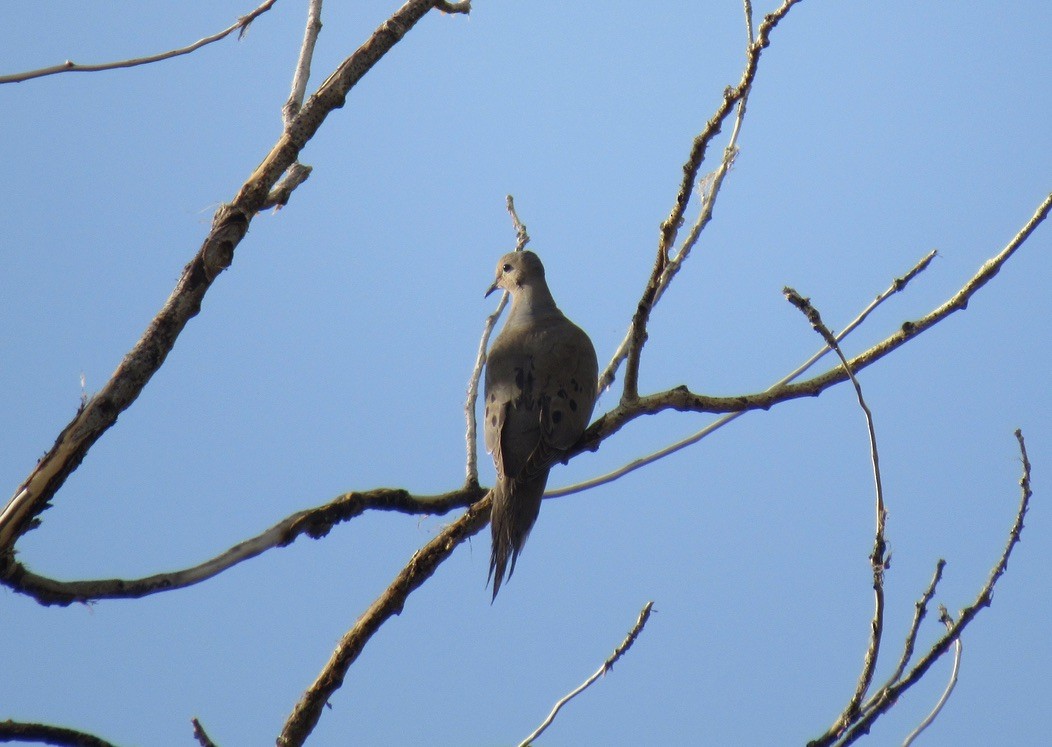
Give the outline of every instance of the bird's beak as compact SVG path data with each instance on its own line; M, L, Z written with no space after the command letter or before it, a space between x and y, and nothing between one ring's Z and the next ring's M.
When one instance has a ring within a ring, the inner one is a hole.
M485 293L484 298L488 297L491 294L498 289L498 284L499 280L495 280Z

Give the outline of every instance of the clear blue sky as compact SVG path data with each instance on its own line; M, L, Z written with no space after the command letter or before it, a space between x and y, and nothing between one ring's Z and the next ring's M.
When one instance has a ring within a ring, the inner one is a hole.
M302 154L315 171L284 211L260 216L158 375L70 479L18 555L34 570L61 578L138 577L199 563L290 514L348 490L397 485L422 494L451 490L463 481L463 401L496 258L515 244L503 197L513 192L559 302L609 360L637 303L688 146L744 63L744 26L738 2L477 2L471 17L430 15L365 79ZM311 744L516 744L613 650L648 599L656 611L634 650L562 714L540 744L800 744L822 732L847 701L860 668L871 615L872 486L864 422L849 388L745 417L691 449L593 492L547 502L514 577L492 607L484 586L490 547L486 533L460 549L371 642L322 717ZM855 353L943 301L1018 231L1052 187L1050 3L802 3L779 27L761 65L735 163L704 239L653 317L640 384L647 392L682 384L712 395L761 391L812 353L819 340L779 292L786 283L809 295L835 329L933 247L942 255L906 294L886 305L846 346ZM231 198L273 144L303 31L304 3L282 0L239 41L227 40L184 58L132 70L63 75L0 88L4 188L0 208L0 475L6 501L76 410L82 388L99 389L160 307L206 233L216 205ZM1036 744L1047 738L1052 607L1045 570L1052 552L1052 395L1048 386L1052 225L1046 224L969 307L860 376L876 420L889 513L888 631L878 678L891 672L914 606L940 556L949 562L936 600L955 612L973 599L1001 550L1019 498L1016 426L1028 436L1036 493L1023 540L992 604L967 632L959 686L923 744ZM142 600L48 609L6 589L0 591L0 717L66 724L126 745L190 745L192 715L224 746L269 744L346 629L445 519L373 514L248 562L203 585ZM228 2L8 3L0 10L0 74L54 64L127 58L179 46L224 27L253 4ZM553 488L601 473L704 426L705 417L669 413L632 424L592 454L552 471ZM328 3L314 67L312 90L397 4ZM934 703L949 673L948 659L875 728L870 744L898 744ZM921 651L940 633L934 613L924 625Z

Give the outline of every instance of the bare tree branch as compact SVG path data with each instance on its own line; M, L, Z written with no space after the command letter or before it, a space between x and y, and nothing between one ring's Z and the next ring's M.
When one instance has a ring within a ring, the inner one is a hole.
M874 547L870 555L875 599L869 644L864 659L863 668L853 695L831 731L839 733L856 718L862 701L872 682L879 654L883 633L885 598L883 584L885 571L887 567L885 528L887 514L883 494L875 429L872 413L864 399L861 387L835 337L822 321L819 313L807 298L803 297L792 288L786 287L783 292L788 300L805 314L814 329L823 337L827 346L836 353L855 390L858 402L865 416L867 425L875 492L876 517Z
M37 575L16 562L6 583L14 590L32 597L41 604L66 606L73 603L109 599L137 598L188 587L211 578L270 549L287 546L303 535L316 539L325 536L336 525L350 520L369 510L398 512L408 514L443 515L454 509L466 507L484 496L486 491L476 485L436 496L414 496L403 490L383 488L370 491L347 493L320 507L297 512L256 536L237 544L223 553L197 566L137 579L111 579L72 581L61 581Z
M322 0L309 0L305 32L293 77L290 95L282 109L282 118L285 129L290 127L296 114L300 111L309 79L313 55L317 39L322 27L321 18ZM297 161L288 168L280 182L269 192L261 207L263 209L275 208L279 209L287 204L292 192L310 176L312 168Z
M962 639L958 637L954 642L955 652L950 678L945 689L931 712L927 716L906 738L903 743L903 747L909 747L920 734L931 724L941 711L955 687L957 681L963 649ZM948 629L952 628L953 621L945 607L940 607L940 620Z
M927 613L927 606L930 602L941 579L946 563L944 559L939 559L930 584L920 599L915 604L914 618L905 640L902 656L894 672L881 689L882 690L897 681L901 676L912 657L920 625ZM871 699L862 707L866 709L872 707L874 701Z
M1019 482L1021 493L1020 503L1004 550L974 602L960 612L958 618L907 675L877 692L859 715L858 719L846 731L838 735L829 732L808 743L808 747L823 747L834 744L840 747L850 745L869 732L874 722L894 705L905 691L919 681L930 668L954 643L983 608L990 606L994 587L1005 571L1013 549L1019 541L1032 494L1030 482L1031 469L1022 432L1017 429L1015 435L1019 445L1022 464L1022 475Z
M199 312L203 298L217 276L232 264L234 251L245 235L252 218L262 209L273 186L297 158L299 153L333 110L343 105L350 90L419 20L437 4L437 0L408 0L329 76L292 121L268 155L239 190L231 204L220 207L213 218L212 229L198 252L186 267L171 296L104 387L81 408L0 514L0 578L6 578L13 570L13 547L18 537L35 526L52 497L85 457L89 449L132 403L165 360L186 323Z
M309 0L306 25L304 37L293 78L290 95L282 109L284 126L288 127L295 115L299 112L303 102L310 75L312 60L316 42L322 28L321 16L322 0Z
M496 309L487 317L479 344L474 365L469 380L465 405L466 431L465 435L467 456L466 469L466 487L478 486L477 445L477 431L476 408L479 384L487 356L488 343L497 322L508 302L508 293L502 293ZM506 208L511 218L516 234L516 246L514 251L522 251L530 240L526 227L520 220L515 208L513 195L508 194L506 198Z
M748 46L746 64L741 80L736 87L726 89L721 103L700 134L695 137L687 162L683 166L683 178L672 210L661 226L657 254L654 266L625 338L600 376L600 392L612 385L618 367L627 359L622 404L630 402L637 396L639 357L646 338L646 328L651 311L676 273L686 255L681 248L679 262L670 268L669 263L673 256L672 250L687 207L693 195L698 175L710 142L721 132L723 123L739 103L747 98L754 80L762 51L769 45L771 32L799 0L784 0L782 5L761 23L757 39ZM715 194L710 191L710 203L707 209L703 206L700 216L710 215ZM728 154L733 157L733 148L725 150L725 159L721 169L724 173L729 166ZM707 224L707 218L699 218L698 233ZM738 109L739 122L745 111L743 107Z
M312 172L312 167L296 162L291 165L281 180L269 193L261 206L260 210L285 207L293 191L306 181Z
M67 72L93 72L133 67L170 59L191 53L205 46L220 40L239 30L239 38L242 37L253 20L270 9L277 0L267 0L256 9L241 17L233 24L222 31L201 39L187 46L150 56L100 64L79 64L69 60L58 65L26 72L0 76L0 84L22 82L41 77Z
M562 488L548 491L544 496L550 498L564 496L602 485L613 481L644 466L648 465L698 442L720 428L745 414L746 410L740 410L728 414L709 424L693 434L659 450L631 462L611 472ZM905 289L911 280L928 267L937 252L932 251L918 262L913 268L903 276L895 279L889 288L880 294L836 336L837 342L841 342L869 316L876 308L893 295ZM808 370L831 349L827 346L823 346L805 362L771 386L765 391L769 392L796 379Z
M0 741L36 742L54 745L73 747L116 747L114 744L93 735L68 728L36 723L8 721L0 721Z
M195 739L201 747L217 747L214 741L207 734L199 720L196 717L192 719L193 731L193 735Z
M130 581L118 580L59 582L32 574L9 555L3 576L6 584L47 604L68 604L74 601L144 595L196 583L272 547L281 546L288 527L319 521L324 525L336 505L343 506L371 493L349 493L318 509L292 515L268 531L193 569ZM622 474L696 441L747 411L769 408L785 400L816 395L847 377L840 366L808 381L793 385L786 381L759 394L722 397L697 395L682 387L641 398L629 406L619 405L592 424L568 456L599 448L600 443L637 417L669 409L730 414L677 445L622 469ZM916 322L906 322L899 332L849 361L853 371L866 367L960 308L965 308L970 297L982 287L1026 240L1052 209L1052 194L1000 253L989 260L951 299ZM391 491L409 499L392 509L409 513L440 513L466 505L485 493L475 485L431 499L414 498L404 491ZM841 337L891 294L900 291L931 261L931 253L908 273L897 280L841 333ZM32 497L24 487L0 514L0 540ZM564 495L615 479L618 473L545 494L549 497ZM812 357L814 361L821 357L825 349ZM345 518L358 515L350 510ZM383 494L375 500L388 501Z
M683 412L724 413L766 409L787 400L818 395L829 387L847 380L847 375L840 365L817 376L799 383L787 383L759 393L719 397L696 394L684 386L645 396L631 403L622 403L596 420L565 458L584 451L596 450L603 440L639 416L671 409ZM954 313L966 308L971 297L999 272L1001 268L1045 219L1052 208L1052 193L1042 203L1024 227L1019 231L1002 251L984 263L977 273L964 284L961 289L939 307L917 320L904 322L899 331L849 360L851 370L857 372L871 365Z
M316 725L329 698L341 686L348 670L376 631L392 616L400 614L409 595L426 581L457 546L478 532L488 524L493 495L487 493L486 497L473 505L459 518L444 529L416 553L385 591L373 603L342 638L324 668L302 697L287 720L277 742L280 747L297 747L304 742Z
M626 637L599 669L584 682L572 691L559 700L545 719L529 736L520 743L517 747L527 747L549 727L563 706L590 686L609 671L617 660L627 652L643 629L649 618L654 601L648 601L641 610L635 624Z

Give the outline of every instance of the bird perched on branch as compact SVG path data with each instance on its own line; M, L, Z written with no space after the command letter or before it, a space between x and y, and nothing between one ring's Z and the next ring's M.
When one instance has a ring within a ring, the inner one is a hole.
M510 579L518 556L537 517L551 466L579 439L589 422L597 395L598 364L595 350L587 334L565 317L557 307L547 285L541 260L531 251L522 251L505 254L497 263L496 278L486 295L500 288L511 293L511 309L503 329L490 347L485 374L485 443L494 460L497 476L491 512L492 548L489 574L493 581L493 600L497 595L506 572Z

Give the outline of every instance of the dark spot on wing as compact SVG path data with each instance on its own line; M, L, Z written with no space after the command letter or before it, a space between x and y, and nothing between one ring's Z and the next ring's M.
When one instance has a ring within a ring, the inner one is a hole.
M552 412L552 419L553 423L557 425L561 422L563 414L560 410L556 410Z

